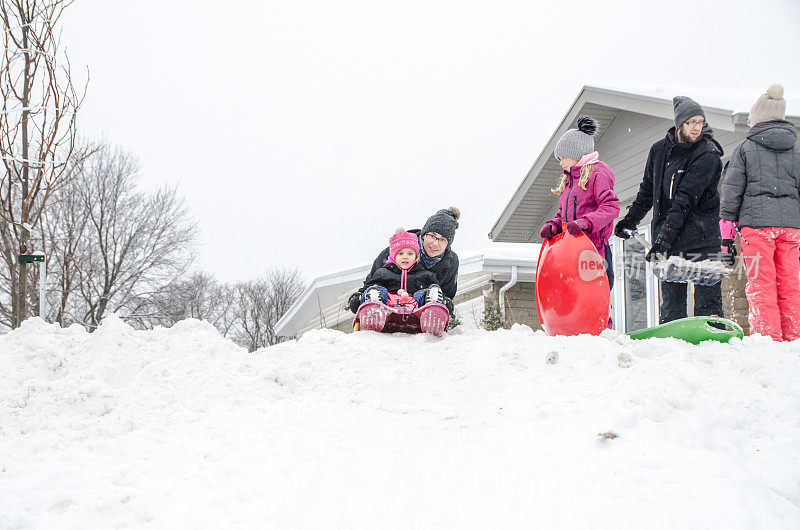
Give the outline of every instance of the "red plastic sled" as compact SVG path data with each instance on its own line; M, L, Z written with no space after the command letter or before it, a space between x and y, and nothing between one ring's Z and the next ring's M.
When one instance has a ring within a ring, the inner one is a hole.
M570 335L587 334L598 335L607 327L609 315L610 291L603 260L594 245L584 233L574 236L568 234L564 222L561 233L542 244L538 261L535 282L536 305L542 327L548 335Z
M449 319L449 312L443 304L432 301L419 309L412 297L401 298L396 295L390 295L390 305L386 305L378 301L366 301L359 308L355 318L354 331L369 330L391 333L395 332L416 333L422 332L440 336L445 332Z

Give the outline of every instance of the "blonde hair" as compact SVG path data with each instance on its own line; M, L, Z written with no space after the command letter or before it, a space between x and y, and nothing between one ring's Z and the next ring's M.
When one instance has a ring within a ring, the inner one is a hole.
M581 167L579 182L580 187L585 190L588 182L588 180L592 173L594 168L594 164L588 164ZM551 189L551 192L558 195L563 191L566 185L568 179L567 174L563 175L558 187L554 189Z

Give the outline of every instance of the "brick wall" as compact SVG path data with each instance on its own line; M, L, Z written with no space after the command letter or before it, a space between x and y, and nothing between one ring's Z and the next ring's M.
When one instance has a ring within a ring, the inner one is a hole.
M737 323L743 328L745 335L749 335L749 324L748 320L749 306L745 294L746 276L741 267L737 267L733 274L723 280L722 284L723 306L725 313L725 317Z

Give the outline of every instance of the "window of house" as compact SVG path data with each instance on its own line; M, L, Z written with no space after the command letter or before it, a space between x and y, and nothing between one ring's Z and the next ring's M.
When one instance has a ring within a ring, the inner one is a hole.
M615 284L612 293L614 324L614 330L627 333L658 324L658 302L659 296L658 281L646 265L644 258L646 251L644 245L635 239L622 240L615 237L611 240L615 278ZM637 230L646 240L650 241L650 227L646 226Z

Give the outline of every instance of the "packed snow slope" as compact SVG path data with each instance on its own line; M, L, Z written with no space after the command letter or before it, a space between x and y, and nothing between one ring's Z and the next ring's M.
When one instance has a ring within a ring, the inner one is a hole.
M92 335L77 327L65 329L34 319L0 339L0 529L171 528L641 528L800 529L800 342L777 344L758 336L726 345L711 343L694 346L672 339L632 340L610 331L599 337L550 337L523 326L493 332L456 330L443 337L321 331L250 354L223 338L208 323L188 320L168 329L136 332L113 315Z

